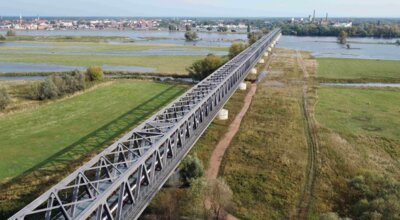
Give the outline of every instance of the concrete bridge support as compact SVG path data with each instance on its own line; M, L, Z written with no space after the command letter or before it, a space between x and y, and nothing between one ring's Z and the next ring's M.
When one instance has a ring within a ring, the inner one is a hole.
M241 91L245 91L247 88L247 84L243 82L239 84L239 88Z
M223 121L228 119L229 117L229 111L226 109L221 109L218 114L217 116L218 120L222 120Z

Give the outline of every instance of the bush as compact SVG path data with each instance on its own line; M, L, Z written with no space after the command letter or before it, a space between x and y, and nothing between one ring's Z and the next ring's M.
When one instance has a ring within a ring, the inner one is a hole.
M39 84L34 84L31 89L31 98L38 100L42 100L51 99L55 98L59 96L59 92L56 86L51 79L52 78L47 78L45 81Z
M231 59L233 58L239 54L247 48L247 45L246 44L237 42L238 43L233 43L230 48L229 51L229 58Z
M4 36L0 34L0 41L4 41L8 39Z
M75 72L62 74L53 75L49 77L42 83L33 85L30 91L30 97L33 99L40 100L51 99L85 89L85 78L84 74L77 71L73 71Z
M383 175L372 173L367 173L364 175L355 177L349 181L348 185L349 191L347 194L347 199L350 210L349 216L355 219L397 219L400 215L400 183L396 180Z
M224 62L220 56L212 55L214 54L209 54L205 59L194 62L191 67L188 68L189 76L193 78L195 80L201 80L207 77L221 66L222 66Z
M398 45L400 45L400 40L397 40L396 43Z
M188 156L182 163L182 167L180 171L179 171L182 182L187 185L190 185L191 181L193 181L193 180L203 176L204 174L204 169L202 163L196 155L194 156Z
M93 67L89 67L86 72L86 79L90 81L99 81L103 80L104 76L103 70L102 67L98 66L91 66Z
M198 39L198 36L196 32L192 31L187 31L185 34L185 39L188 41L194 41Z
M16 36L16 31L14 30L8 30L6 34L6 36L12 37L10 36Z
M11 101L11 100L6 89L4 88L0 88L0 110L4 110L9 104Z
M85 78L84 74L77 71L73 71L75 72L63 74L51 76L51 79L56 86L59 92L60 96L65 94L72 93L85 89Z

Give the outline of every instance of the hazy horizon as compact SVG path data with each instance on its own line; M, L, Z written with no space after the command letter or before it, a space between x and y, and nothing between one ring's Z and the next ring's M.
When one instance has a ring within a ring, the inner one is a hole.
M298 1L290 0L283 2L276 0L265 1L259 0L252 0L244 2L240 0L170 0L167 2L160 0L149 0L141 2L133 2L129 0L110 1L102 0L88 0L84 1L74 0L62 0L58 1L44 0L30 1L32 0L15 0L3 2L0 11L0 16L7 17L20 15L27 17L35 16L50 17L201 17L208 18L212 17L217 18L223 17L242 18L276 18L299 17L306 17L313 14L313 10L316 9L316 17L324 17L328 13L329 17L340 18L399 18L400 1L396 0L384 0L380 1L370 0L337 0L334 2L326 0L313 1L309 0Z

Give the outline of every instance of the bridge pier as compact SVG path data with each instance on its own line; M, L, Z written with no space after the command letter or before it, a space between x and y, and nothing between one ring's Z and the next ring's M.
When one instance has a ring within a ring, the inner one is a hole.
M268 47L267 51L270 52L272 52L272 48L270 47Z
M251 70L251 74L257 74L257 69L256 68L252 68Z
M267 52L265 52L264 55L264 57L268 57L269 53Z
M264 59L260 59L259 62L260 64L264 64L265 62L265 60Z
M241 91L245 91L247 88L247 84L243 82L241 82L239 86L239 88Z
M218 113L217 117L219 121L220 120L221 120L223 121L228 119L229 117L228 118L229 114L229 111L226 109L221 109Z

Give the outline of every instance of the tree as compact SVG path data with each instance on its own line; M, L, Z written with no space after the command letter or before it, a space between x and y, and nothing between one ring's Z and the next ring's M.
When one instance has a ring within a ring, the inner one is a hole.
M0 41L4 41L8 39L3 35L0 34Z
M204 169L202 163L196 155L192 156L190 155L184 159L181 166L182 167L179 172L180 174L181 179L184 184L189 185L195 179L202 177L204 174Z
M249 45L252 45L253 44L260 39L261 39L262 35L263 36L262 32L253 32L248 34L248 39Z
M208 29L206 30L211 31L213 28L211 26L206 28Z
M10 37L15 36L16 36L16 31L14 30L8 30L6 34L6 36Z
M396 44L400 46L400 40L398 40L397 39Z
M234 58L236 56L246 49L247 47L247 45L243 43L238 42L234 42L236 43L233 43L229 49L229 55L228 55L230 59Z
M211 212L213 216L213 219L224 219L225 211L227 209L231 206L233 194L231 190L224 180L222 178L218 178L218 179L209 180L207 184L207 193L206 191L207 198L209 202Z
M169 27L169 31L177 31L177 29L178 29L176 25L170 24L169 23L168 29Z
M185 34L185 39L188 41L194 41L198 39L198 36L196 32L192 31L187 31Z
M8 93L6 89L2 87L0 87L0 110L4 110L9 104L11 101L11 100Z
M99 81L103 80L104 76L103 70L101 66L92 66L88 68L86 72L86 79L90 81Z
M220 27L218 27L217 31L220 32L227 32L228 30L228 28L224 26Z
M340 31L338 38L338 42L341 44L345 44L347 43L347 39L348 35L346 31L342 30L343 31Z
M187 69L189 73L189 76L193 78L195 80L201 80L207 77L221 66L223 65L223 61L221 57L213 54L208 54L203 60L199 60L193 63L192 66Z
M186 196L184 199L182 208L183 212L182 212L185 216L192 217L189 219L199 219L204 218L207 212L207 204L206 206L207 201L206 194L207 184L207 180L204 178L198 178L193 180L190 187L187 192Z
M181 198L185 196L182 194L182 190L171 188L173 189L165 189L160 191L157 195L152 202L153 203L157 205L151 205L152 211L157 215L157 219L164 220L168 220L179 219L180 205Z

